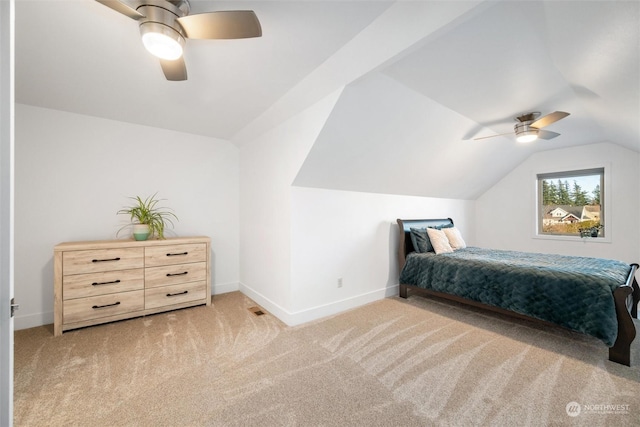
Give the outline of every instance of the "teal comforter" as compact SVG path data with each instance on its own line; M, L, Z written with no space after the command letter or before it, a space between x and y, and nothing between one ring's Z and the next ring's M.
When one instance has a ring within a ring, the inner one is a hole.
M472 247L445 254L425 253L412 253L407 256L406 263L400 275L400 283L455 295L543 320L598 338L611 347L615 343L618 328L613 293L616 288L625 283L631 267L619 261L594 258L495 250Z

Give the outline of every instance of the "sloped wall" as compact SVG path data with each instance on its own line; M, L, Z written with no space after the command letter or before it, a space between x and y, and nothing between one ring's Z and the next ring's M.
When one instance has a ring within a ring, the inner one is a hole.
M474 203L470 201L300 187L294 184L295 178L331 114L341 93L336 93L241 148L240 174L241 200L240 204L241 290L287 324L294 325L352 308L397 292L397 233L396 218L453 217L469 241L473 242L473 221ZM334 172L331 161L321 167L328 177ZM337 278L343 278L343 287L337 288Z
M307 187L389 194L458 199L474 199L511 170L512 166L527 158L533 147L514 144L501 138L486 144L465 138L465 133L478 124L384 74L374 72L347 86L295 179L294 185ZM510 161L496 162L500 157Z

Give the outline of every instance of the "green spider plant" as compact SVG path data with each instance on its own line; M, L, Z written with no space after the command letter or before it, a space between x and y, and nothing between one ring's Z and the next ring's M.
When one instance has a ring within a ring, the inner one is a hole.
M164 239L164 231L167 225L174 227L173 219L178 220L177 216L168 208L158 206L159 202L166 199L156 199L157 192L143 200L140 196L130 197L136 203L118 211L117 214L124 214L129 215L132 222L135 223L145 224L149 226L151 236L157 235L159 239ZM123 229L130 225L126 225L119 230L118 233Z

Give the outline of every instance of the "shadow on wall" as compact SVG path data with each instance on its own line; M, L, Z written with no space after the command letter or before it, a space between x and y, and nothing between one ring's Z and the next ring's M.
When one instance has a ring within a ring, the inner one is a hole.
M386 223L385 221L384 226L389 228L389 246L388 244L389 252L389 274L387 282L387 287L399 285L399 275L400 273L398 263L399 237L399 228L397 223Z
M215 294L215 283L216 285L215 276L215 271L216 259L215 260L216 255L211 244L210 249L210 276L211 288L210 292L211 294L210 296Z
M54 308L53 304L54 300L54 272L53 251L51 251L51 257L47 261L47 263L43 266L42 271L42 279L41 283L45 284L45 289L42 290L41 295L41 301L42 313L46 316L44 313L52 313L53 316ZM50 286L46 286L47 283Z

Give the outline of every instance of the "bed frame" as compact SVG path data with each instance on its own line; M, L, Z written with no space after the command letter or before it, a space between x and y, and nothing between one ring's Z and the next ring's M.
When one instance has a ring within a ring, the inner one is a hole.
M613 293L618 324L618 335L613 347L609 347L609 360L623 365L630 366L630 346L636 335L636 330L632 318L638 318L637 310L640 299L640 290L634 274L640 265L634 263L625 283L616 289ZM562 327L555 324L501 308L485 304L454 295L420 288L416 286L404 284L399 284L399 296L407 299L409 290L418 294L436 297L454 301L517 318L524 319L555 328ZM399 272L404 267L407 255L415 250L410 235L410 228L417 228L434 227L446 225L453 225L453 221L450 217L445 219L420 219L414 220L396 219L400 230L398 254Z

